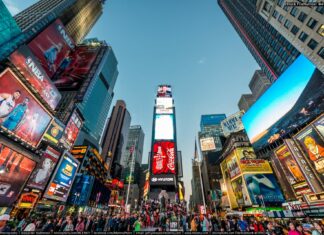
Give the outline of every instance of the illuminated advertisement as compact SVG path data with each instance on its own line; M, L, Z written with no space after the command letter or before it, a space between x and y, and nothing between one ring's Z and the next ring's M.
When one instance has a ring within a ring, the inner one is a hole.
M247 172L251 172L268 173L272 173L272 170L270 165L269 162L263 159L249 159L247 160L240 160L240 166L241 170L243 173Z
M106 204L108 205L111 193L111 191L103 184L98 180L95 177L91 194L90 195L90 201L95 202L95 204Z
M155 140L173 140L174 138L174 130L173 119L173 115L160 115L158 113L155 117Z
M59 121L60 120L54 119L46 132L43 137L43 139L47 141L57 145L62 137L64 132L65 127L66 126Z
M88 146L74 146L72 150L70 152L73 156L75 158L79 160L79 161L83 161L82 160L86 154L88 149Z
M81 174L77 174L74 181L70 194L68 201L68 204L71 204L81 206L86 206L89 200L92 189L94 182L94 176Z
M172 114L173 112L173 99L171 98L156 98L156 113L159 114Z
M244 177L249 195L253 205L260 204L260 199L267 205L276 204L280 204L284 202L285 201L279 186L275 177L273 174L245 174Z
M44 30L28 44L28 45L32 52L37 58L43 67L49 77L51 78L57 70L65 69L70 63L71 59L69 55L72 48L73 50L75 46L73 41L67 33L65 28L62 23L58 18L56 21L49 26Z
M74 144L74 143L77 138L82 125L82 120L76 110L74 110L68 122L64 131L63 137L61 140L66 148L70 149Z
M322 182L323 185L324 183L324 142L320 135L318 134L312 126L309 126L303 130L293 137L296 139L298 143L301 147L305 156L306 156L306 160L311 166L315 171L315 172L320 178Z
M55 200L65 202L67 199L77 171L79 166L79 161L73 158L68 152L64 152L53 176L44 195L44 197Z
M200 143L201 151L208 151L215 150L216 148L215 144L214 139L213 137L208 137L206 138L202 138L200 139Z
M302 172L296 161L293 157L286 145L283 145L283 146L276 150L275 153L279 161L285 175L289 183L292 187L294 191L297 196L301 196L303 194L312 192L307 183L303 173Z
M36 165L36 162L33 161L25 156L2 144L0 144L0 207L9 207L15 202L18 197L23 186L29 177Z
M92 67L99 53L100 47L96 46L97 47L89 46L77 46L75 50L71 53L69 57L65 58L65 60L68 60L68 66L61 66L56 73L52 79L57 87L61 90L78 90L86 78L89 74Z
M324 138L324 113L320 118L313 123L313 124L323 138Z
M222 188L225 187L226 189L226 195L223 196L226 196L227 200L222 197L222 202L224 201L225 204L221 204L224 206L228 204L225 203L228 202L231 208L237 208L238 206L237 200L231 184L229 170L228 171L226 160L225 160L221 162L221 169L224 181L224 185L223 183Z
M237 160L236 156L233 151L233 153L226 159L227 164L227 168L229 172L230 176L230 178L233 178L237 176L241 173Z
M61 95L47 75L46 73L36 59L27 46L23 45L20 48L10 55L9 59L21 73L24 77L40 95L48 104L53 110L55 109L61 99Z
M159 87L158 85L157 97L172 97L172 93L171 86L169 85L160 85Z
M246 188L243 183L242 177L240 177L231 182L231 185L236 199L239 206L247 206L252 205L249 199L248 194Z
M256 155L252 147L244 147L242 148L236 148L235 151L237 155L239 160L247 160L256 159Z
M0 76L0 123L1 127L11 134L15 135L15 136L34 147L37 147L43 135L50 123L52 119L50 115L45 110L41 105L19 80L10 69L6 69Z
M324 103L322 102L324 98L324 76L305 56L300 55L294 62L271 86L253 105L244 115L242 119L245 129L255 150L259 150L274 142L278 139L285 136L295 130L301 125L311 120L323 112L324 108Z
M241 119L244 113L241 111L238 112L228 117L222 121L221 122L221 126L223 130L225 137L227 137L232 133L237 132L244 129L243 123L242 123Z
M175 168L176 159L175 158L175 146L174 142L164 141L166 142L158 142L154 143L153 148L152 170L153 175L160 174L166 174L170 173L175 174L176 169Z
M40 162L37 165L37 166L31 175L27 184L28 187L37 189L42 190L44 189L52 172L54 169L59 158L61 154L61 153L48 146L43 155Z
M152 175L150 181L150 186L158 186L171 185L175 185L176 181L175 176L174 174L166 174L162 175Z
M22 193L18 202L17 207L20 208L33 208L37 201L39 196L37 193Z

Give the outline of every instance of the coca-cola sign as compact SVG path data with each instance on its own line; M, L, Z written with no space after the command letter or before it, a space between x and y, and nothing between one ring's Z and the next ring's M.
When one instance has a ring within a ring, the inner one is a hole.
M152 168L152 172L154 175L163 174L175 174L176 170L175 163L175 146L174 142L166 141L162 141L154 143L153 150Z

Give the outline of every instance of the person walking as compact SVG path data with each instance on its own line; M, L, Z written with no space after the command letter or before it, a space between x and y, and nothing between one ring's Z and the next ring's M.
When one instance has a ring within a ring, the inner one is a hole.
M134 231L137 232L141 231L142 224L142 220L140 216L139 216L137 220L135 221L134 226Z

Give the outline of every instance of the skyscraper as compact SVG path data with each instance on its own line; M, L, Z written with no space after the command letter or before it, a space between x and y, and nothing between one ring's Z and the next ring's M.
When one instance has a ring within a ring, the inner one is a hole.
M238 103L239 110L245 111L246 112L255 102L256 101L253 95L251 94L243 94L240 99Z
M270 81L273 82L297 57L300 54L294 46L290 43L274 28L264 19L257 13L256 4L258 0L218 0L219 5L253 56Z
M66 28L68 33L76 43L80 43L88 33L102 13L104 0L90 0L92 1L84 0L41 0L19 13L14 17L17 23L29 39L36 35L47 26L56 19L60 18Z
M262 70L256 70L252 77L252 78L249 84L249 87L255 100L256 100L269 88L271 84Z

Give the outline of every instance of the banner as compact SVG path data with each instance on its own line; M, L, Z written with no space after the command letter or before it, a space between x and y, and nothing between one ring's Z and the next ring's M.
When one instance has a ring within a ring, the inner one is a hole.
M44 133L43 139L56 145L58 144L63 135L65 127L65 125L60 122L60 121L55 118L50 125L50 126L45 134Z
M13 135L32 146L37 147L44 133L51 122L52 118L49 114L19 80L10 69L6 69L3 73L0 74L0 126L8 132Z
M75 46L73 41L67 33L65 28L62 23L58 18L55 22L50 25L31 41L28 45L32 52L37 58L50 78L52 77L57 70L65 69L69 65L71 61L70 52Z
M230 177L232 179L237 176L241 174L241 173L238 163L237 158L234 151L226 158L226 159L228 171L229 171Z
M272 170L270 165L269 162L263 159L251 159L249 160L240 160L240 166L242 173L250 172L267 173L272 173Z
M153 148L152 170L153 175L162 174L169 174L167 173L175 174L176 170L176 164L175 166L176 161L175 152L175 146L174 142L164 141L166 142L158 142L154 143Z
M27 184L28 187L37 189L42 190L44 189L52 172L54 169L59 158L61 154L61 153L48 146L43 155L40 162L37 165L37 166L33 172Z
M241 119L244 113L243 111L240 111L228 117L222 121L221 122L221 126L223 130L224 136L227 137L232 133L240 131L244 129L243 123L242 123Z
M82 120L75 108L68 122L64 131L63 137L62 137L61 141L63 144L67 149L71 149L78 136L80 130L82 126Z
M240 147L235 149L235 153L238 157L238 160L247 160L256 159L256 155L252 147Z
M35 56L31 52L27 46L22 45L15 52L11 54L9 58L10 60L25 78L50 107L54 110L58 104L61 99L61 95L47 75L46 73L38 62Z
M10 207L15 202L19 195L21 191L23 186L29 177L36 165L34 161L19 153L3 144L0 144L0 207Z
M320 134L323 139L324 137L324 114L322 114L313 124Z
M215 142L214 143L214 138L212 137L208 137L206 138L202 138L200 139L200 143L201 151L211 151L216 149Z
M232 186L235 197L239 206L250 206L252 205L250 200L245 186L243 183L242 177L240 177L231 182L231 186Z

